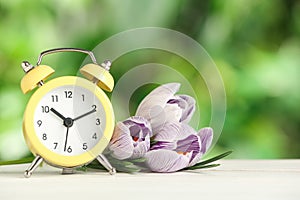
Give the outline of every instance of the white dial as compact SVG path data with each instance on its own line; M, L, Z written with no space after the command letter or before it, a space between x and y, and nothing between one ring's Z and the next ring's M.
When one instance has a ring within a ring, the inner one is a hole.
M84 88L79 86L69 85L64 85L51 90L45 95L43 97L37 105L34 112L34 129L41 143L50 150L58 154L68 156L73 156L85 153L87 151L91 150L99 141L102 137L106 122L104 109L101 103L90 90Z

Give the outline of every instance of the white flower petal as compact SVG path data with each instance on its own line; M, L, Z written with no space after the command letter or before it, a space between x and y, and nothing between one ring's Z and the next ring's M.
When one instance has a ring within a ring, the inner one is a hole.
M166 123L156 135L155 134L154 140L159 141L166 141L171 142L176 140L181 134L181 124L177 123Z
M180 85L179 83L170 83L159 86L155 89L145 97L138 107L137 111L136 112L136 116L141 116L145 118L150 121L153 129L154 129L164 123L167 116L165 115L164 110L165 107L167 103L174 95L179 89Z
M166 141L171 142L183 139L193 134L197 134L197 132L191 127L187 124L179 123L178 122L170 123L168 122L163 126L157 134L155 134L154 140L159 141Z
M152 171L157 172L174 172L182 169L188 166L189 162L189 156L182 155L170 150L160 149L161 150L156 150L150 151L145 155L147 167L148 166Z
M164 111L166 118L165 122L180 122L180 121L182 114L182 109L176 104L166 104L165 109L164 107Z
M191 126L187 124L181 123L181 129L180 133L177 137L176 139L178 140L183 139L189 136L189 135L193 135L197 134L197 133Z

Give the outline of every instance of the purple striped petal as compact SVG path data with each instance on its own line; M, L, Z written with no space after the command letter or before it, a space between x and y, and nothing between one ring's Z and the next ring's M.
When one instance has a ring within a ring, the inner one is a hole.
M200 152L199 152L194 156L193 157L190 162L189 166L193 166L194 165L200 161L203 155L204 154L206 153L212 142L213 136L213 129L209 127L200 129L197 134L200 138L201 142L201 147Z
M150 150L156 150L161 149L174 150L176 148L176 144L177 143L173 142L159 141L157 142L151 146Z
M195 110L195 99L190 96L186 95L178 95L168 101L168 104L177 104L178 106L182 111L181 117L180 118L180 122L187 123L189 122L193 115Z
M196 152L194 153L200 152L201 144L198 136L196 135L190 135L184 139L177 141L177 145L176 150L178 152L183 153Z
M201 147L200 138L196 135L189 135L189 136L182 140L180 140L177 142L177 146L176 151L179 153L190 154L190 158L189 163L194 161L197 156L197 159L200 152Z
M203 155L201 152L196 152L198 153L192 152L192 156L190 160L190 162L188 166L192 166L198 163L201 159Z
M134 116L124 121L123 120L123 124L127 126L129 128L131 136L134 137L136 137L142 140L144 138L148 135L151 137L152 135L152 131L150 123L144 118L140 116Z
M136 142L134 142L134 146L133 153L131 157L133 159L139 158L144 156L148 151L150 148L150 138L148 134L147 136L146 136L144 141Z
M116 126L111 140L108 147L111 152L112 156L116 158L121 160L126 159L132 156L134 147L133 146L132 137L130 136L130 132L128 128L121 122L118 122Z
M179 154L174 151L173 151L162 149L158 150L149 151L145 156L146 160L146 163L149 168L150 169L155 172L174 172L182 169L188 166L190 158L187 156Z
M138 158L143 157L150 148L150 138L152 134L151 126L147 120L142 117L132 117L124 121L117 123L115 128L114 133L108 147L111 152L112 156L116 158L121 160L129 158Z
M200 129L197 135L199 136L202 144L201 145L201 153L204 154L206 153L210 146L212 142L213 136L213 129L209 127L204 128Z

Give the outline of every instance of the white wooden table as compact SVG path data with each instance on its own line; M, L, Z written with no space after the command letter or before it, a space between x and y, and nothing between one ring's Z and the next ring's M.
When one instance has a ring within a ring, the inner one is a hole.
M121 173L112 176L105 172L80 172L70 175L60 175L61 170L47 166L37 169L31 178L23 178L23 172L28 165L0 166L0 200L22 199L37 199L42 200L47 199L51 200L62 199L100 200L107 199L158 199L173 200L178 199L185 200L190 199L205 200L216 199L245 200L249 199L258 200L278 200L300 200L300 160L224 160L217 162L223 164L219 167L214 169L208 169L195 171L171 173L170 174L148 173L129 174Z

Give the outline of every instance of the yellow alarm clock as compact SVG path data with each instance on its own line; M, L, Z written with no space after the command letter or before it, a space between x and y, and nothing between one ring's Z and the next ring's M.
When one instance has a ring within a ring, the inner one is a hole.
M110 61L106 61L100 65L98 65L94 55L91 51L75 48L59 48L47 50L41 53L36 66L31 65L28 61L22 62L22 68L26 74L21 81L21 88L24 94L38 87L28 102L24 115L23 124L23 132L25 140L30 150L36 157L25 172L25 177L29 177L39 164L43 161L53 166L63 168L63 173L72 173L75 167L82 166L96 159L113 175L116 171L110 164L105 157L101 154L111 139L114 127L114 114L111 102L103 90L111 92L114 86L114 81L109 71L111 65ZM55 72L51 67L41 64L43 56L58 52L81 52L89 55L93 63L84 66L79 70L85 78L74 76L65 76L56 78L49 81L45 82L48 77Z

